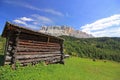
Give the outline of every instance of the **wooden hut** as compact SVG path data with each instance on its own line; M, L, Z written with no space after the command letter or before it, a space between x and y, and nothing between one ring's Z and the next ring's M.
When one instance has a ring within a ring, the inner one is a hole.
M4 30L2 34L3 35L1 36L6 38L6 42L4 54L5 54L5 59L4 64L8 64L12 65L13 68L15 68L16 64L16 62L18 62L22 65L26 65L30 63L35 64L41 61L44 61L49 64L50 63L55 63L57 62L64 63L63 58L63 42L64 40L58 37L53 36L49 35L39 32L35 31L22 27L18 26L19 25L12 24L8 22L7 21L4 29Z

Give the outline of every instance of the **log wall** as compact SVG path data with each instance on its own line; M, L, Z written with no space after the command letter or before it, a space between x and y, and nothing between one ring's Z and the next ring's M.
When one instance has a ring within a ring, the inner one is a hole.
M60 41L60 40L53 37L41 35L37 35L29 34L25 32L21 32L17 31L18 32L12 31L10 32L9 32L7 37L6 48L5 52L6 52L5 60L5 64L10 64L14 66L15 66L16 62L18 61L22 65L26 65L30 63L35 64L41 61L45 61L47 64L50 63L60 62L63 61L63 42Z

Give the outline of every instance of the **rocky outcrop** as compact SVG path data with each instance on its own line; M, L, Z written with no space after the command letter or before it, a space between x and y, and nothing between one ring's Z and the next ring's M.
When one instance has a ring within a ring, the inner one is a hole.
M93 36L84 32L77 30L73 29L72 27L64 26L42 26L40 30L40 32L41 32L55 36L59 36L63 35L72 36L78 38L92 38Z

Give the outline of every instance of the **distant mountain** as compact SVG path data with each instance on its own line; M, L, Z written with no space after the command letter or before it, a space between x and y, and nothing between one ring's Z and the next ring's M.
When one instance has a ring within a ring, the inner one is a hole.
M40 32L41 32L55 36L60 36L64 35L71 36L78 38L91 38L94 37L90 34L88 34L84 32L77 30L73 29L72 27L66 26L42 26L40 30Z

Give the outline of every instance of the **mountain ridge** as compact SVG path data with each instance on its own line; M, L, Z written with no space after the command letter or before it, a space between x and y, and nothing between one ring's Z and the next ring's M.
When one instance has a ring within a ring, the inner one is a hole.
M94 37L90 34L83 32L79 30L75 30L74 28L67 26L42 26L40 30L38 31L40 32L48 34L55 36L62 36L63 35L70 36L78 38L92 38Z

